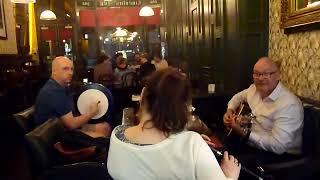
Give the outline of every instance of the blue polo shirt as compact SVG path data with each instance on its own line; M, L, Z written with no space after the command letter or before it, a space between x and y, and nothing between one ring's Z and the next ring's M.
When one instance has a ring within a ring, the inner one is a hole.
M49 119L55 117L60 117L72 111L74 106L72 95L68 87L64 87L59 84L54 80L53 79L49 79L39 92L39 93L36 100L34 117L35 125L37 126L43 123Z

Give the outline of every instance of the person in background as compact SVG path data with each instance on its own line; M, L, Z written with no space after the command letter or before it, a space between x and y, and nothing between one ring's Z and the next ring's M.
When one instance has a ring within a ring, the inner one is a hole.
M178 67L180 72L184 73L186 76L188 73L188 65L187 61L183 61L179 63Z
M66 57L60 56L54 59L52 63L52 70L51 77L42 88L39 93L37 97L35 105L34 119L36 125L40 125L45 122L51 118L55 117L60 119L65 127L70 130L79 130L84 133L92 137L104 137L109 136L111 132L111 128L109 124L105 122L96 124L87 124L89 120L97 114L99 110L98 107L98 102L91 104L87 112L79 116L74 116L73 112L74 108L73 98L71 93L68 87L72 81L73 73L73 62Z
M101 55L98 61L98 64L95 66L94 71L94 82L97 82L102 84L106 86L108 86L112 85L113 79L113 72L112 63L110 62L110 58L106 55Z
M114 70L117 66L117 60L119 57L123 57L123 54L121 52L117 52L114 56L114 57L111 62L112 62L112 66Z
M128 73L131 72L133 72L134 71L130 68L128 66L125 58L121 57L118 57L117 60L117 65L115 69L114 76L115 76L114 87L117 88L121 88L124 82L123 81L123 76Z
M147 56L148 58L148 54L146 53L142 53L140 57L141 59L141 64L139 72L139 78L141 82L143 82L145 78L152 74L156 69L154 64L151 64L149 60L148 62Z
M162 70L166 68L168 68L168 64L166 60L165 59L161 59L160 55L156 53L153 55L153 60L151 61L152 65L153 63L157 71Z
M245 158L252 158L252 161L257 161L261 164L270 162L293 157L300 154L302 150L303 109L301 101L280 82L280 73L276 64L269 57L263 57L258 60L253 69L253 77L254 83L248 88L234 95L228 104L228 108L224 116L224 123L225 125L233 135L240 137L243 141L248 143L250 146L246 146L236 147L233 150L243 154L251 154ZM242 128L239 123L236 122L237 119L236 110L242 102L247 102L255 117L250 128Z
M138 52L134 54L134 57L133 62L130 67L134 70L135 70L139 69L141 65L141 62L140 53Z
M190 85L186 77L177 70L172 68L161 71L157 71L149 77L141 94L141 105L138 116L139 124L134 126L120 125L113 130L111 137L107 164L109 174L115 179L121 180L130 178L131 179L147 180L152 179L187 179L191 180L214 179L237 179L239 175L241 166L234 157L225 152L220 166L214 154L204 140L198 133L185 130L190 115L188 109L191 99L191 92ZM175 93L171 93L174 88Z

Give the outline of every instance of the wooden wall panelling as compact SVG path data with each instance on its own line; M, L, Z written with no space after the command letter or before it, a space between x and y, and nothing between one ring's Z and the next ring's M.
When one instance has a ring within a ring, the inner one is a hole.
M245 1L241 1L239 9L241 9L240 19L240 26L239 24L241 42L243 45L241 60L242 67L240 72L241 74L240 87L241 89L246 87L252 83L252 69L254 65L258 58L268 55L268 10L269 10L268 5L268 0L258 0L254 1L246 0Z
M191 38L192 41L191 42L193 54L192 53L191 57L193 61L190 63L192 63L192 67L196 67L196 64L199 63L199 49L198 44L199 38L198 40L199 30L199 19L198 14L199 16L198 9L198 3L197 1L193 1L193 2L190 6L190 14Z
M214 73L219 80L218 85L227 90L234 91L239 90L251 83L251 69L258 56L267 55L268 43L268 0L257 0L253 1L245 0L236 0L232 1L224 0L187 0L183 1L175 0L165 0L167 23L165 24L168 33L169 57L176 56L188 59L192 71L199 70L201 66L209 65L213 66ZM174 46L182 46L178 48Z
M191 27L191 19L190 4L191 4L190 0L186 0L187 5L186 8L187 6L187 11L185 12L187 12L186 16L187 20L187 25L186 29L188 30L187 34L188 36L186 38L187 42L186 43L187 50L185 54L185 56L186 56L191 60L187 63L191 64L192 62L191 58L193 53L192 50L192 44Z
M240 76L239 78L241 67L240 58L242 45L239 38L239 11L238 7L239 3L239 0L232 1L224 1L224 6L223 13L224 17L222 24L224 32L224 44L223 67L223 71L225 82L224 84L226 89L234 89L237 91L240 84Z
M205 56L204 58L207 65L213 66L213 62L212 51L213 50L211 47L211 37L210 32L211 22L210 15L211 17L210 10L210 1L212 0L203 0L203 48L205 51Z
M217 82L217 88L225 89L224 88L224 77L226 77L224 74L224 58L225 52L224 54L225 49L225 45L224 32L224 28L223 24L224 20L224 5L223 0L212 0L210 9L212 16L211 14L212 20L211 19L212 26L212 39L213 49L214 65L214 69L216 70L215 74Z

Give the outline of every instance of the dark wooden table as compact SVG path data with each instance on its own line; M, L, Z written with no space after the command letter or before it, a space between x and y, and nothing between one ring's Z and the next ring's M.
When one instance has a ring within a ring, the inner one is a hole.
M199 116L204 123L212 130L214 131L214 130L223 128L223 116L227 108L227 104L233 95L232 93L226 92L220 92L210 93L202 91L195 91L192 96L192 101L193 107L197 108L196 109L194 113Z

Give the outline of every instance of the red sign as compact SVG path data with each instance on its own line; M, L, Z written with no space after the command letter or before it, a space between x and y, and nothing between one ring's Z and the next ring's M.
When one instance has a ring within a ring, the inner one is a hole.
M80 10L79 12L80 22L79 22L81 27L94 27L96 26L95 11L96 10Z
M96 26L95 22L95 13L97 13L97 15L96 15L99 26L104 27L130 26L131 25L144 25L144 18L139 16L140 7L130 7L126 8L122 7L123 8L102 8L95 10L80 10L80 26L83 27L94 27ZM146 23L149 24L155 25L160 24L160 8L153 8L155 15L150 17L146 17Z

